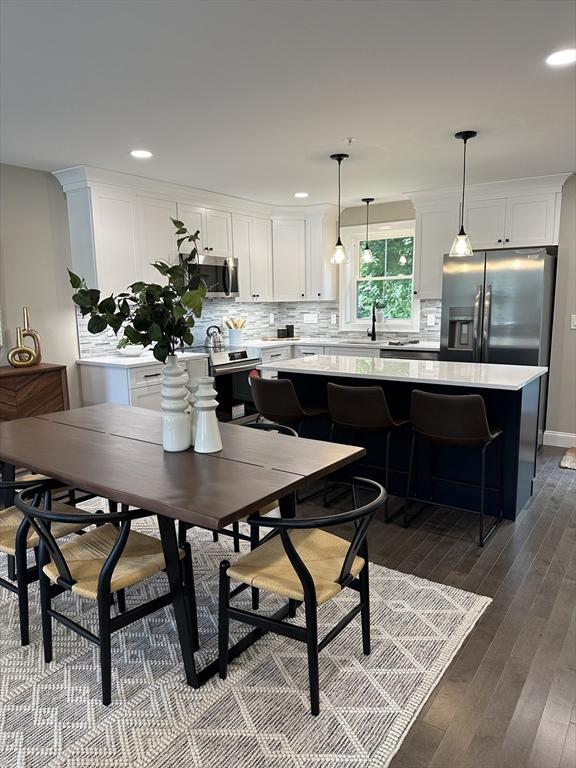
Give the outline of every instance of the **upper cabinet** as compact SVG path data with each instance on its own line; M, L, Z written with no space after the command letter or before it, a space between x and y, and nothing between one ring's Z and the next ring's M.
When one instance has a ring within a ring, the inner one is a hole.
M558 243L561 190L568 175L558 175L514 181L497 182L467 187L464 214L464 227L475 250L554 245ZM406 193L413 201L416 209L415 276L415 292L420 299L439 299L442 294L442 271L444 254L448 253L458 229L459 207L458 190Z
M175 229L171 219L177 217L177 208L176 203L159 199L138 196L135 203L136 219L136 244L138 273L136 278L148 282L162 282L164 279L156 269L151 266L155 261L162 261L172 264L176 263L177 257Z
M232 214L233 254L238 261L239 287L239 300L252 302L269 301L273 300L271 225L270 220L236 214Z
M230 212L190 205L183 203L177 203L178 217L186 226L190 232L201 231L197 242L198 254L203 255L209 255L229 258L232 254L232 216ZM184 247L183 252L188 248Z
M305 297L307 301L333 301L338 299L338 267L330 263L337 237L336 219L328 214L309 216L306 222L306 268Z
M275 301L303 301L306 296L306 220L273 220L272 224L273 280Z

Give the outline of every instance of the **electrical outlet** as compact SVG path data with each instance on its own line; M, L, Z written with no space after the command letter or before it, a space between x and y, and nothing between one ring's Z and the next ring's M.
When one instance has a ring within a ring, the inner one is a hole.
M337 315L336 313L332 313L330 316L330 324L333 325L337 325Z
M429 313L427 316L427 326L430 327L434 327L436 323L436 315L433 313Z
M319 316L318 313L304 313L303 316L303 322L306 324L318 324L319 320Z
M274 318L274 313L270 313L269 316L269 325L273 325L275 321Z
M576 330L576 314L572 314L571 317L571 322L570 329L572 330Z

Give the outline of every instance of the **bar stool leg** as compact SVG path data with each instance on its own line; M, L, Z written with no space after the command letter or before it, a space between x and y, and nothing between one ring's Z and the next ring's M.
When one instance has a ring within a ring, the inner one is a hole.
M480 504L479 527L479 546L484 547L484 514L485 492L485 475L486 453L486 449L490 443L486 443L482 446L481 457L481 472L480 495Z
M416 436L414 432L412 436L409 461L405 503L404 510L404 527L409 527L408 512L408 506L411 489L412 474L413 468L413 463L415 450L415 446Z
M250 549L253 550L258 546L259 542L259 529L257 525L250 525ZM251 593L252 609L256 611L259 607L259 589L255 587L251 587Z
M240 531L239 526L239 522L235 522L232 524L233 534L233 549L235 553L240 553L240 542L239 535Z
M390 522L391 519L389 515L389 474L390 452L390 446L392 430L387 431L386 444L386 453L385 476L386 492L387 492L385 504L385 522Z

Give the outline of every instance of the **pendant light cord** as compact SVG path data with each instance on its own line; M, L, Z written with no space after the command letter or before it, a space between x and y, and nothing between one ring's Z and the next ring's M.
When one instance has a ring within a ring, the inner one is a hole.
M338 239L340 242L341 232L341 164L342 160L340 158L338 161Z
M367 202L366 205L366 248L368 248L368 238L369 218L369 202Z
M465 190L466 166L467 139L464 139L463 171L462 192L462 198L460 216L460 229L463 229L464 212Z

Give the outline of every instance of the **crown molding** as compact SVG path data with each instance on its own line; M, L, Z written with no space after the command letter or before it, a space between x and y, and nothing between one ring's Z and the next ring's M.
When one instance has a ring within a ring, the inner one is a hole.
M537 192L560 192L565 182L573 173L567 173L517 179L496 181L477 184L466 184L466 196L467 200L492 199L499 197L506 197L518 194L531 194ZM409 199L418 204L430 201L447 200L459 200L463 189L459 186L408 192L404 193Z

